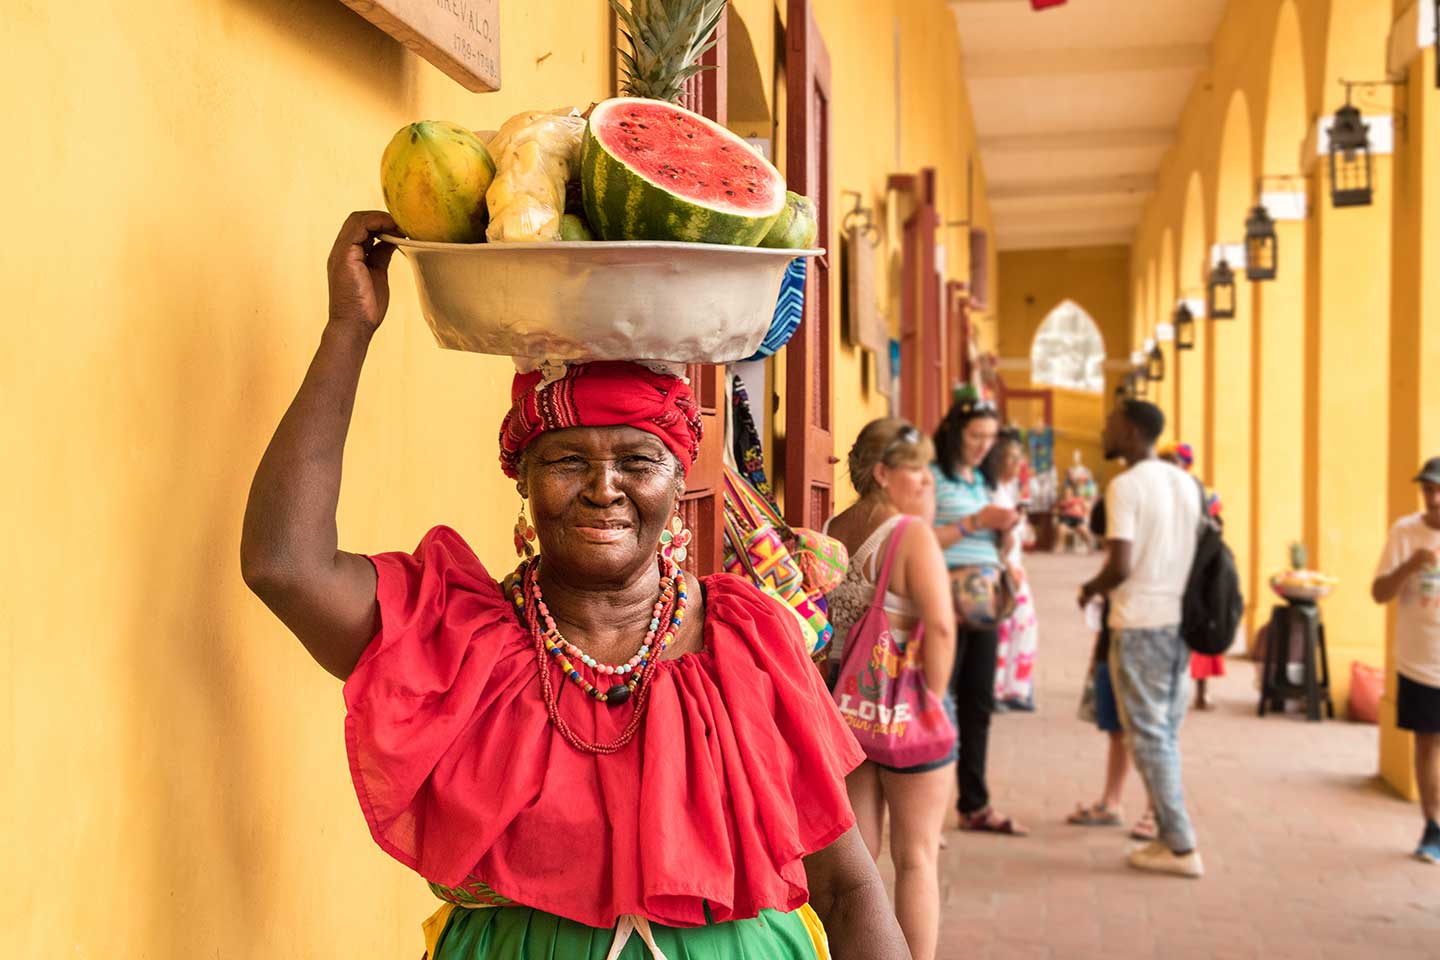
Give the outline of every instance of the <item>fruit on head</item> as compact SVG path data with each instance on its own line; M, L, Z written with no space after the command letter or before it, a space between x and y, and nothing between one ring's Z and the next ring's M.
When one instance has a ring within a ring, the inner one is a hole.
M384 152L381 163L381 185L386 207L408 237L419 240L463 243L483 241L486 222L485 194L495 176L495 164L483 143L470 130L448 121L421 121L399 129Z
M596 104L589 117L582 150L581 181L587 221L602 240L667 240L755 246L765 236L785 206L785 182L777 170L737 135L704 117L673 104L638 98L615 98Z
M812 248L817 240L818 226L815 203L808 197L787 190L785 207L769 231L760 242L760 246L770 248L803 249Z
M1304 544L1300 542L1295 542L1290 545L1290 555L1291 569L1295 571L1305 570L1308 565L1308 552Z

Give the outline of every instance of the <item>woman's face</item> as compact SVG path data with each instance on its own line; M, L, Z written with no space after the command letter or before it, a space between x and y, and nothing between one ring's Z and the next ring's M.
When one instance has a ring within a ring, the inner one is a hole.
M1018 444L1012 442L1006 444L1001 454L1000 467L1000 479L1004 482L1011 482L1018 478L1024 458L1021 448Z
M902 513L920 517L933 518L935 511L935 487L933 474L926 465L901 465L890 468L882 464L877 467L877 479L891 501Z
M533 521L546 563L579 583L607 583L625 579L654 560L659 540L683 485L675 458L656 436L636 427L574 428L544 433L526 449L519 486L528 497Z
M998 431L998 422L994 417L978 416L973 418L964 426L962 434L962 450L963 466L976 467L981 464L995 442Z

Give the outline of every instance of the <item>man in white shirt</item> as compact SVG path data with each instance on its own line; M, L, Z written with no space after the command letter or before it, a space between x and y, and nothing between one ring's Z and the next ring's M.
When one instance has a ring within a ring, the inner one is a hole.
M1178 733L1187 708L1190 652L1181 636L1182 602L1195 554L1202 513L1202 493L1197 482L1178 468L1155 457L1155 445L1164 428L1164 413L1153 404L1132 400L1121 404L1107 420L1103 438L1106 460L1124 460L1130 467L1111 481L1106 493L1107 559L1100 573L1082 588L1080 600L1083 609L1094 596L1107 596L1110 603L1110 673L1134 762L1146 784L1156 813L1160 839L1130 851L1129 863L1140 870L1201 877L1203 868L1183 796Z
M1415 479L1423 493L1424 511L1398 520L1391 530L1372 585L1372 598L1381 605L1398 598L1395 634L1395 655L1397 671L1397 726L1414 733L1414 761L1425 825L1415 856L1428 863L1440 863L1440 753L1440 456L1429 460Z

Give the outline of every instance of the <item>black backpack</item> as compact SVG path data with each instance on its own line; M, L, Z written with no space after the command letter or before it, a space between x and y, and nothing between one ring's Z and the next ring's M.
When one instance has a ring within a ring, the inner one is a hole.
M1208 516L1204 489L1197 480L1201 499L1201 519L1194 560L1183 598L1181 634L1187 645L1197 653L1214 656L1225 653L1232 644L1244 612L1244 602L1235 560L1232 552L1222 537L1219 523Z

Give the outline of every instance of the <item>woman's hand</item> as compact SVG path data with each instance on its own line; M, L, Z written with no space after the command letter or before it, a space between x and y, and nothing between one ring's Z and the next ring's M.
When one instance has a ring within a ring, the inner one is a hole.
M1018 511L992 504L983 508L974 515L972 521L975 526L982 529L989 529L1002 532L1012 529L1019 521Z
M394 245L377 239L379 233L400 234L400 229L388 213L381 211L360 211L351 214L342 225L328 260L329 318L331 322L356 325L367 334L373 334L384 319L389 302L388 266L395 250Z

